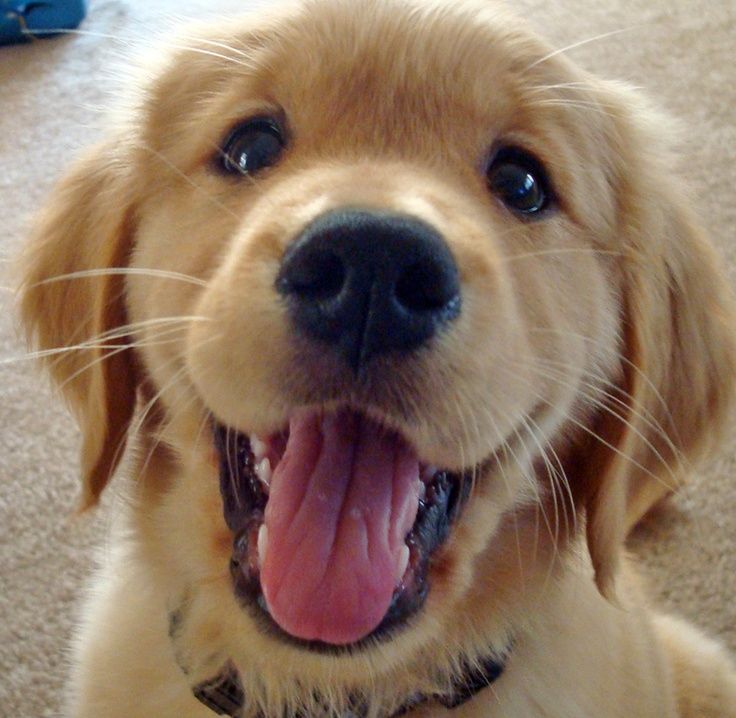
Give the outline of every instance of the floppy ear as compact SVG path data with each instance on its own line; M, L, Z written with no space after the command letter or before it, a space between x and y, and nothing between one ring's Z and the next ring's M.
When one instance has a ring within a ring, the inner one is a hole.
M29 245L21 259L22 283L20 293L21 317L30 341L41 350L45 365L78 419L83 435L81 466L83 477L82 509L96 503L123 453L127 431L135 407L136 383L130 352L124 348L126 339L113 331L127 323L124 302L125 290L123 276L103 272L112 268L126 266L133 229L130 173L119 148L111 143L97 148L82 160L55 190L49 205L39 218Z
M615 116L609 138L612 176L618 200L618 233L622 249L623 353L621 388L612 412L600 418L596 431L606 440L590 448L586 487L587 540L600 590L611 596L618 554L628 532L654 504L677 488L687 471L716 441L733 403L736 380L736 315L731 291L713 247L696 224L688 208L687 198L677 183L665 149L659 147L663 123L635 97L626 94L623 102L617 87L604 100Z

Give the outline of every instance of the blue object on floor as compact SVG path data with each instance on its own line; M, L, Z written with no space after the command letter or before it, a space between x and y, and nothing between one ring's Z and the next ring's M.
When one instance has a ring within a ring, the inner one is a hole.
M35 37L49 37L77 27L86 15L87 5L86 0L0 0L0 45L27 41Z

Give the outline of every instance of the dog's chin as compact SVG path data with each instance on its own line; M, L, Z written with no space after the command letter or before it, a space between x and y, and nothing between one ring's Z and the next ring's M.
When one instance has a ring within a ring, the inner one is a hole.
M431 589L433 559L448 539L470 490L474 470L450 472L424 463L404 436L357 409L344 407L337 410L296 410L283 430L267 437L250 436L221 424L214 425L214 441L219 459L220 481L225 521L233 534L231 569L234 592L261 630L276 639L318 652L354 651L389 638L415 620Z

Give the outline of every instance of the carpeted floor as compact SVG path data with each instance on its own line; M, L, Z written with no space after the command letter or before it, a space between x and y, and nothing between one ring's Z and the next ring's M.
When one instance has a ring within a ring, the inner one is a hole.
M25 352L14 332L11 294L0 288L0 715L14 718L58 715L65 674L65 648L71 632L81 587L90 570L94 546L104 545L104 530L116 508L112 492L96 516L82 520L70 518L76 494L78 432L28 360L13 361ZM514 5L560 47L612 31L625 31L569 51L570 56L590 69L640 85L689 128L682 164L692 180L705 222L722 251L732 277L736 278L736 126L734 119L736 104L736 6L732 0L617 0L568 0L559 4L543 0L519 0ZM40 205L71 158L100 134L101 116L116 92L116 69L132 45L143 44L173 18L225 12L253 4L247 0L149 0L93 0L83 34L21 46L0 48L0 271L0 286L12 284L7 261L21 245L28 216ZM654 594L663 606L688 617L736 648L736 443L733 439L710 466L694 477L690 488L655 522L638 531L631 545L646 566Z

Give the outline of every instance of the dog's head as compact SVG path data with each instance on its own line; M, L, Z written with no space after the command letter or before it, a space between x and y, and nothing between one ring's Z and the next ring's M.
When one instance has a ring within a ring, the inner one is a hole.
M619 547L631 522L678 481L680 468L712 439L730 402L734 368L731 299L709 244L695 228L662 139L662 122L633 92L582 73L489 2L314 1L200 31L169 53L142 88L124 126L82 161L58 189L28 252L22 310L27 328L42 348L74 347L48 363L83 425L84 502L96 502L132 433L141 451L136 498L145 527L175 576L210 593L209 616L234 645L243 635L264 675L293 670L283 658L300 650L299 676L356 676L361 665L368 681L396 666L445 665L485 644L502 623L496 607L519 591L518 561L545 569L583 525L599 588L611 591Z

